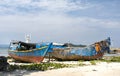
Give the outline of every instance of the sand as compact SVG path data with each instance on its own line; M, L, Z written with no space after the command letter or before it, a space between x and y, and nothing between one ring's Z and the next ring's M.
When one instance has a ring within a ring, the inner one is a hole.
M26 76L120 76L120 63L110 63L102 62L96 65L83 66L81 67L67 68L58 69L50 70L42 72L42 71L30 73L27 75L23 75Z
M0 76L120 76L120 63L114 62L110 63L104 62L97 63L96 65L90 65L90 63L88 62L86 62L84 63L88 65L82 66L77 66L70 68L55 69L51 70L43 71L31 71L21 70L17 70L13 72L0 72ZM66 64L70 63L68 64L76 64L79 62L74 62L74 61L72 62L60 62L64 64L64 63Z

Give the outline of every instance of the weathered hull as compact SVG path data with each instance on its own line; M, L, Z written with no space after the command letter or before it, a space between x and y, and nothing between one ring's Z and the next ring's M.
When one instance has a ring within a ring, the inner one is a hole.
M27 62L39 63L43 61L44 57L44 55L48 52L44 50L48 49L46 48L45 48L41 50L37 50L25 51L9 51L8 54L13 58L16 60Z
M39 63L43 61L44 57L42 56L20 56L9 54L10 56L16 60L27 62L35 63Z
M51 47L52 46L52 42L50 45L41 47L39 48L34 49L30 50L9 50L8 53L10 56L16 60L27 62L38 63L42 62L45 56Z
M96 54L89 56L82 55L78 55L74 54L75 55L69 55L64 52L59 50L59 51L58 53L58 49L56 49L52 52L51 53L52 57L58 60L90 60L101 59L103 57L104 53L103 52L99 52ZM60 53L64 53L64 55L62 54Z
M110 42L110 38L104 40L103 41L97 42L91 45L84 47L63 47L59 48L57 47L53 47L53 52L51 52L52 57L58 60L90 60L99 59L103 57L105 51L109 51L110 49L109 48Z

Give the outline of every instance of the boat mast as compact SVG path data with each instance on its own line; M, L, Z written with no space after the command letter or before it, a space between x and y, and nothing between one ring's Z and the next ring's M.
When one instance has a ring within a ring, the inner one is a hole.
M27 42L28 44L31 40L31 35L27 35L29 34L25 35L26 44Z

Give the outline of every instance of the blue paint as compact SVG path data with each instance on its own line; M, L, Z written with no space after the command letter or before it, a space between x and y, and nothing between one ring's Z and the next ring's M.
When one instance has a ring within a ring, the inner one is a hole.
M85 47L71 47L65 46L67 47L63 46L59 45L61 46L54 46L53 44L53 48L57 50L53 50L52 55L54 57L60 59L69 59L70 56L70 58L73 57L74 59L75 55L78 59L78 56L82 56L87 57L98 55L100 52L103 53L106 51L109 51L111 49L109 48L111 43L110 42L110 38L108 38L106 39L101 41ZM99 44L100 48L100 50L98 51L96 50L97 46L96 44Z
M39 46L41 45L36 44L36 48L31 50L17 51L16 49L19 47L14 48L16 47L12 47L10 51L7 52L10 54L11 54L19 56L45 56L48 51L49 51L51 46L52 46L52 43L48 44L50 45L45 45Z

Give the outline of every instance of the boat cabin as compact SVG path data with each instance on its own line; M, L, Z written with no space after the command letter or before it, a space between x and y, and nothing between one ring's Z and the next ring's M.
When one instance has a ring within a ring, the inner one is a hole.
M12 42L10 46L11 51L12 50L16 50L18 51L29 50L37 48L36 47L36 43L27 43L20 41L15 41L17 42Z

